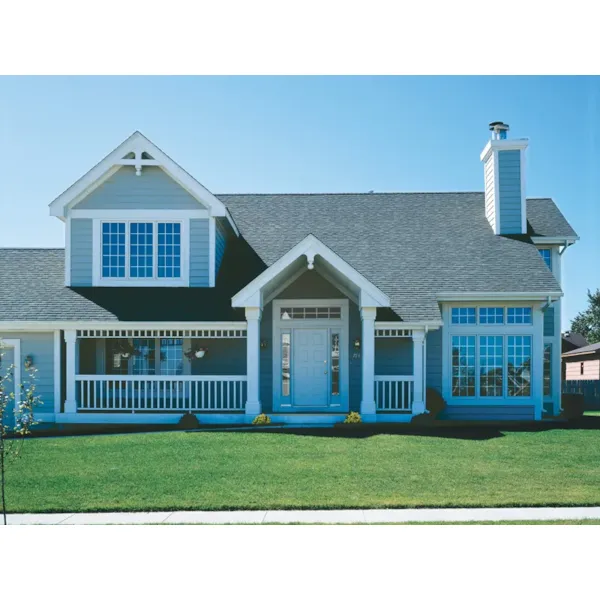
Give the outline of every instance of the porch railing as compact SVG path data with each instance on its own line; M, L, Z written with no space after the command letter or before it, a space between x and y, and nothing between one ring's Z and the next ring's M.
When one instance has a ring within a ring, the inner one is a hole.
M386 376L375 376L375 397L376 409L381 412L392 411L411 411L413 400L414 376Z
M145 376L111 375L75 375L78 411L158 412L207 411L239 411L244 410L247 392L247 376Z

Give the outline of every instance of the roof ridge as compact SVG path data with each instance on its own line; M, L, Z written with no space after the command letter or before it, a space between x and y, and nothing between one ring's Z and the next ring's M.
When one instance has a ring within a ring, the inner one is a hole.
M266 192L260 193L254 193L250 192L244 193L215 193L214 195L218 197L221 196L344 196L351 195L355 196L394 195L431 195L435 194L439 195L446 194L484 194L483 190L477 191L446 191L442 192L438 191L430 192L431 191L408 192L320 192L302 193L298 192L270 193Z

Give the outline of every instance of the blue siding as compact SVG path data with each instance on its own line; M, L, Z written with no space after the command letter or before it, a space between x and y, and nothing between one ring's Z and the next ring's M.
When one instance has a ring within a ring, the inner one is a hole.
M0 338L21 339L21 360L24 361L25 357L29 355L33 358L34 365L37 370L35 383L36 387L36 392L40 397L42 404L37 407L35 412L40 415L43 422L43 414L54 413L54 340L53 333L40 332L32 333L0 332ZM26 383L27 379L26 371L22 367L21 372L22 383Z
M226 226L218 219L216 219L216 229L215 242L216 246L215 251L215 257L216 261L215 270L215 277L218 275L223 256L225 250L227 239L227 235Z
M499 201L500 223L500 233L505 234L517 234L522 232L521 217L521 169L520 150L507 150L498 152Z
M550 305L544 312L544 320L543 322L544 336L554 336L554 325L555 307Z
M260 348L260 363L259 367L260 373L260 397L263 412L267 413L272 412L273 406L273 349L274 345L278 341L272 339L273 334L272 319L272 302L265 306L263 310L260 328L260 339L267 340L267 348Z
M426 344L426 386L437 390L441 395L442 391L442 328L427 333Z
M360 411L360 405L362 394L362 359L360 351L355 351L353 345L354 339L362 339L362 324L359 307L353 302L349 301L349 346L348 355L350 360L349 371L349 411Z
M413 343L411 338L375 338L375 375L381 375L400 376L413 374Z
M232 338L230 339L214 339L203 341L199 340L203 346L207 347L208 351L202 359L192 361L192 375L246 375L246 362L247 342L245 338Z
M75 287L80 286L92 286L92 262L93 246L92 219L71 219L71 238L70 242L71 262L71 286Z
M449 406L440 414L439 418L443 420L494 421L527 420L534 420L535 416L535 409L533 405L527 406L504 405L500 406L462 406L456 405L454 406Z
M326 299L345 298L345 295L325 279L318 274L313 270L304 273L279 294L278 299Z
M190 287L209 287L209 223L208 219L191 219L190 224Z
M194 197L177 183L159 167L144 167L140 176L136 176L134 167L125 166L121 168L75 207L79 209L148 209L157 210L178 209L191 210L204 208Z

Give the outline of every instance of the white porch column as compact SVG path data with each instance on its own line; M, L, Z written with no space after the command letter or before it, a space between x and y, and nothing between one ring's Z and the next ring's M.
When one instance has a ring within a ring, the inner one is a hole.
M360 408L362 420L367 422L376 420L376 407L374 397L375 355L375 329L376 307L361 307L362 331L362 396Z
M77 413L76 392L76 383L75 379L77 358L77 351L76 347L77 341L75 330L65 330L64 334L66 345L66 395L64 409L65 413Z
M532 344L531 353L532 351L531 378L531 393L535 408L535 420L541 420L543 411L543 364L544 342L544 331L543 327L544 321L544 315L540 307L534 306L532 317L533 331Z
M260 390L260 331L261 309L254 307L246 307L245 312L247 323L247 398L245 410L247 415L257 415L261 413Z
M424 379L424 350L425 332L416 330L412 332L413 348L413 374L414 378L413 391L413 396L412 415L424 414L426 410L425 400Z

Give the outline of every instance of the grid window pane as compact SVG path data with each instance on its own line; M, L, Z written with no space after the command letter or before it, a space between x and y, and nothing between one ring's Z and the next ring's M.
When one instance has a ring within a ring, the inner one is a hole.
M507 324L531 324L532 320L531 307L517 307L515 308L507 308Z
M531 393L531 336L507 336L507 367L508 389L508 396L515 397L529 397Z
M332 332L331 335L331 394L337 397L340 393L340 350L339 345L340 341L340 337L339 333Z
M155 339L134 339L133 341L134 353L132 359L132 374L137 375L155 375Z
M285 320L312 319L341 319L341 307L284 307L280 309L280 319Z
M183 375L183 339L160 339L160 375Z
M549 269L552 270L552 256L551 249L539 249L539 252L544 261Z
M110 278L115 277L125 277L125 223L102 223L102 277Z
M452 324L476 324L475 312L475 308L463 307L458 308L452 308L452 312L451 316L452 320Z
M290 354L291 344L291 335L288 331L282 334L281 339L282 373L282 397L290 397L290 386L291 382L290 377L291 353Z
M495 397L503 395L503 336L479 336L479 357L480 379L480 396L485 397L493 396Z
M475 336L452 336L452 395L460 397L475 397Z
M501 307L480 307L479 310L479 324L504 324L504 309Z
M544 396L550 396L552 392L551 378L552 372L552 344L544 344L544 355L543 378L543 392Z
M181 278L181 223L158 223L158 278Z
M135 278L153 278L153 223L130 223L130 277Z

